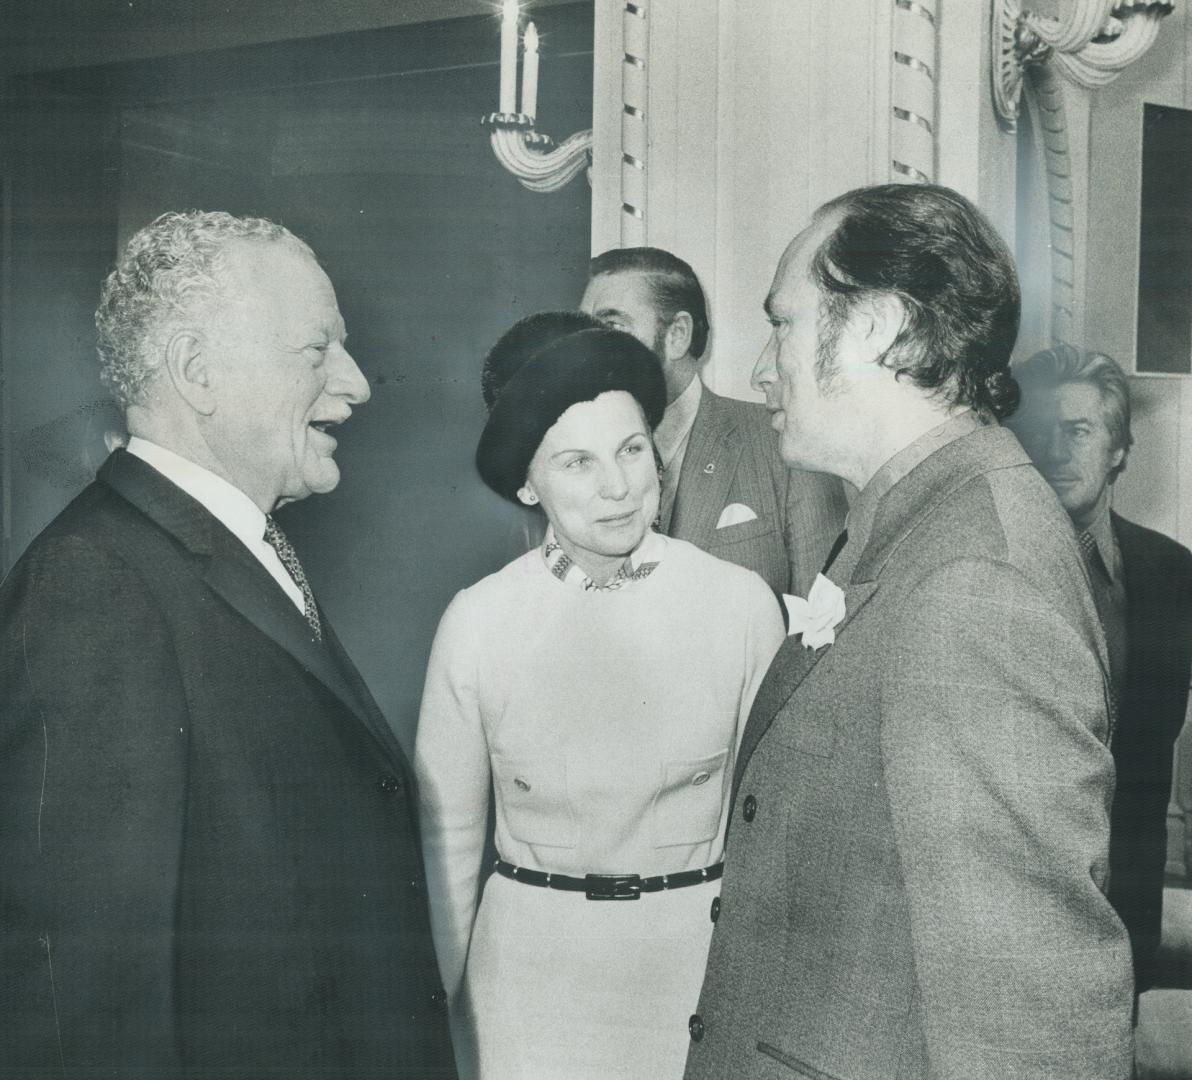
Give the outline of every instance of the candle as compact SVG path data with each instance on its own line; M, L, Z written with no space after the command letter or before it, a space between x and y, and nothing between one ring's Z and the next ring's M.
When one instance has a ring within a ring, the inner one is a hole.
M522 90L521 112L525 114L533 121L536 115L539 61L538 44L538 35L534 23L530 22L526 29L524 40Z
M517 0L503 0L501 30L499 112L508 114L516 111L517 49L518 5Z

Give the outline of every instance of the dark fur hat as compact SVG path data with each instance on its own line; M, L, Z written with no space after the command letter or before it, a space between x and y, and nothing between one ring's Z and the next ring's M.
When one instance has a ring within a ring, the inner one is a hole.
M607 391L625 391L638 400L651 431L659 424L666 406L666 388L659 360L651 350L627 333L601 327L566 333L534 352L507 380L496 397L476 451L476 466L484 482L501 496L516 502L518 489L524 485L530 463L547 432L571 405L594 400Z

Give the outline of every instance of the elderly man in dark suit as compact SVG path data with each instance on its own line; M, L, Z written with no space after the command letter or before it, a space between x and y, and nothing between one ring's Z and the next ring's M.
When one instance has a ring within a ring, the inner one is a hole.
M774 331L756 366L787 464L834 472L858 487L843 546L804 604L793 606L791 631L757 695L737 760L723 889L710 914L716 926L698 1012L690 1018L689 1080L800 1075L855 1080L1125 1078L1132 1068L1131 978L1128 937L1105 895L1112 783L1108 657L1070 524L1015 438L995 423L1017 400L1008 360L1018 326L1019 292L1010 254L989 223L956 192L928 185L889 185L850 192L821 208L784 254L765 305Z
M703 385L700 374L710 330L705 295L690 265L667 251L648 247L611 250L593 259L580 309L609 325L632 334L659 355L667 382L668 407L654 437L663 468L660 528L665 534L686 540L716 556L757 572L777 593L808 589L839 531L847 506L840 480L825 474L786 470L763 405L718 396Z
M409 764L314 597L294 551L270 515L276 506L336 487L333 429L370 395L367 383L344 346L344 327L330 282L307 245L268 220L193 212L164 215L134 236L105 286L97 315L102 375L123 405L131 440L106 461L96 480L31 545L0 591L0 1076L421 1078L453 1075L428 921Z
M1109 897L1131 934L1137 993L1152 985L1160 936L1166 848L1166 815L1172 780L1174 745L1185 719L1192 668L1192 552L1170 538L1120 517L1110 509L1112 486L1125 467L1131 443L1129 384L1112 357L1064 344L1038 353L1016 368L1023 401L1009 423L1067 511L1077 531L1110 648L1119 707L1111 746L1118 774L1111 821Z

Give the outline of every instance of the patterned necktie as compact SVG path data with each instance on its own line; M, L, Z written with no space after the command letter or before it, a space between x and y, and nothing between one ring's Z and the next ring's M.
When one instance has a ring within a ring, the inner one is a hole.
M265 540L277 553L282 563L301 591L304 599L304 614L316 640L322 641L321 623L312 590L293 547L271 516L266 516Z
M1116 718L1117 700L1124 685L1127 644L1124 613L1116 602L1113 594L1112 579L1091 531L1085 530L1078 534L1078 543L1088 574L1093 598L1105 637L1110 660L1111 688L1111 701L1114 711L1111 715L1111 726Z

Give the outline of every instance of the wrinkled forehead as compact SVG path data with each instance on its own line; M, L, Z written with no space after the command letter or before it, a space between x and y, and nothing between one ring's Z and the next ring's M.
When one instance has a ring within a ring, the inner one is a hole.
M600 394L594 399L573 403L561 414L545 434L540 448L553 452L561 448L577 448L598 449L606 445L614 445L637 433L648 433L649 429L641 405L630 392L622 390L610 390Z
M341 322L334 289L327 275L308 248L296 241L285 240L262 242L237 242L227 252L225 292L228 300L264 314L268 313L280 320L303 324L313 322L336 324Z
M590 314L614 310L625 312L655 312L653 293L647 276L643 273L632 271L601 273L590 280L584 294L583 309Z
M1022 386L1022 401L1016 415L1023 423L1050 424L1056 425L1081 421L1104 425L1106 420L1106 404L1098 387L1092 383L1081 381L1072 381L1063 383L1032 386L1028 383Z
M777 300L783 295L788 295L801 285L813 284L810 274L811 262L822 244L838 225L842 212L838 209L824 210L820 209L813 217L810 223L791 240L780 259L770 291L771 301Z
M281 288L296 285L302 287L330 287L330 283L310 249L299 241L286 238L279 240L234 240L228 244L223 255L224 272L232 288L244 286L259 288L277 285Z

